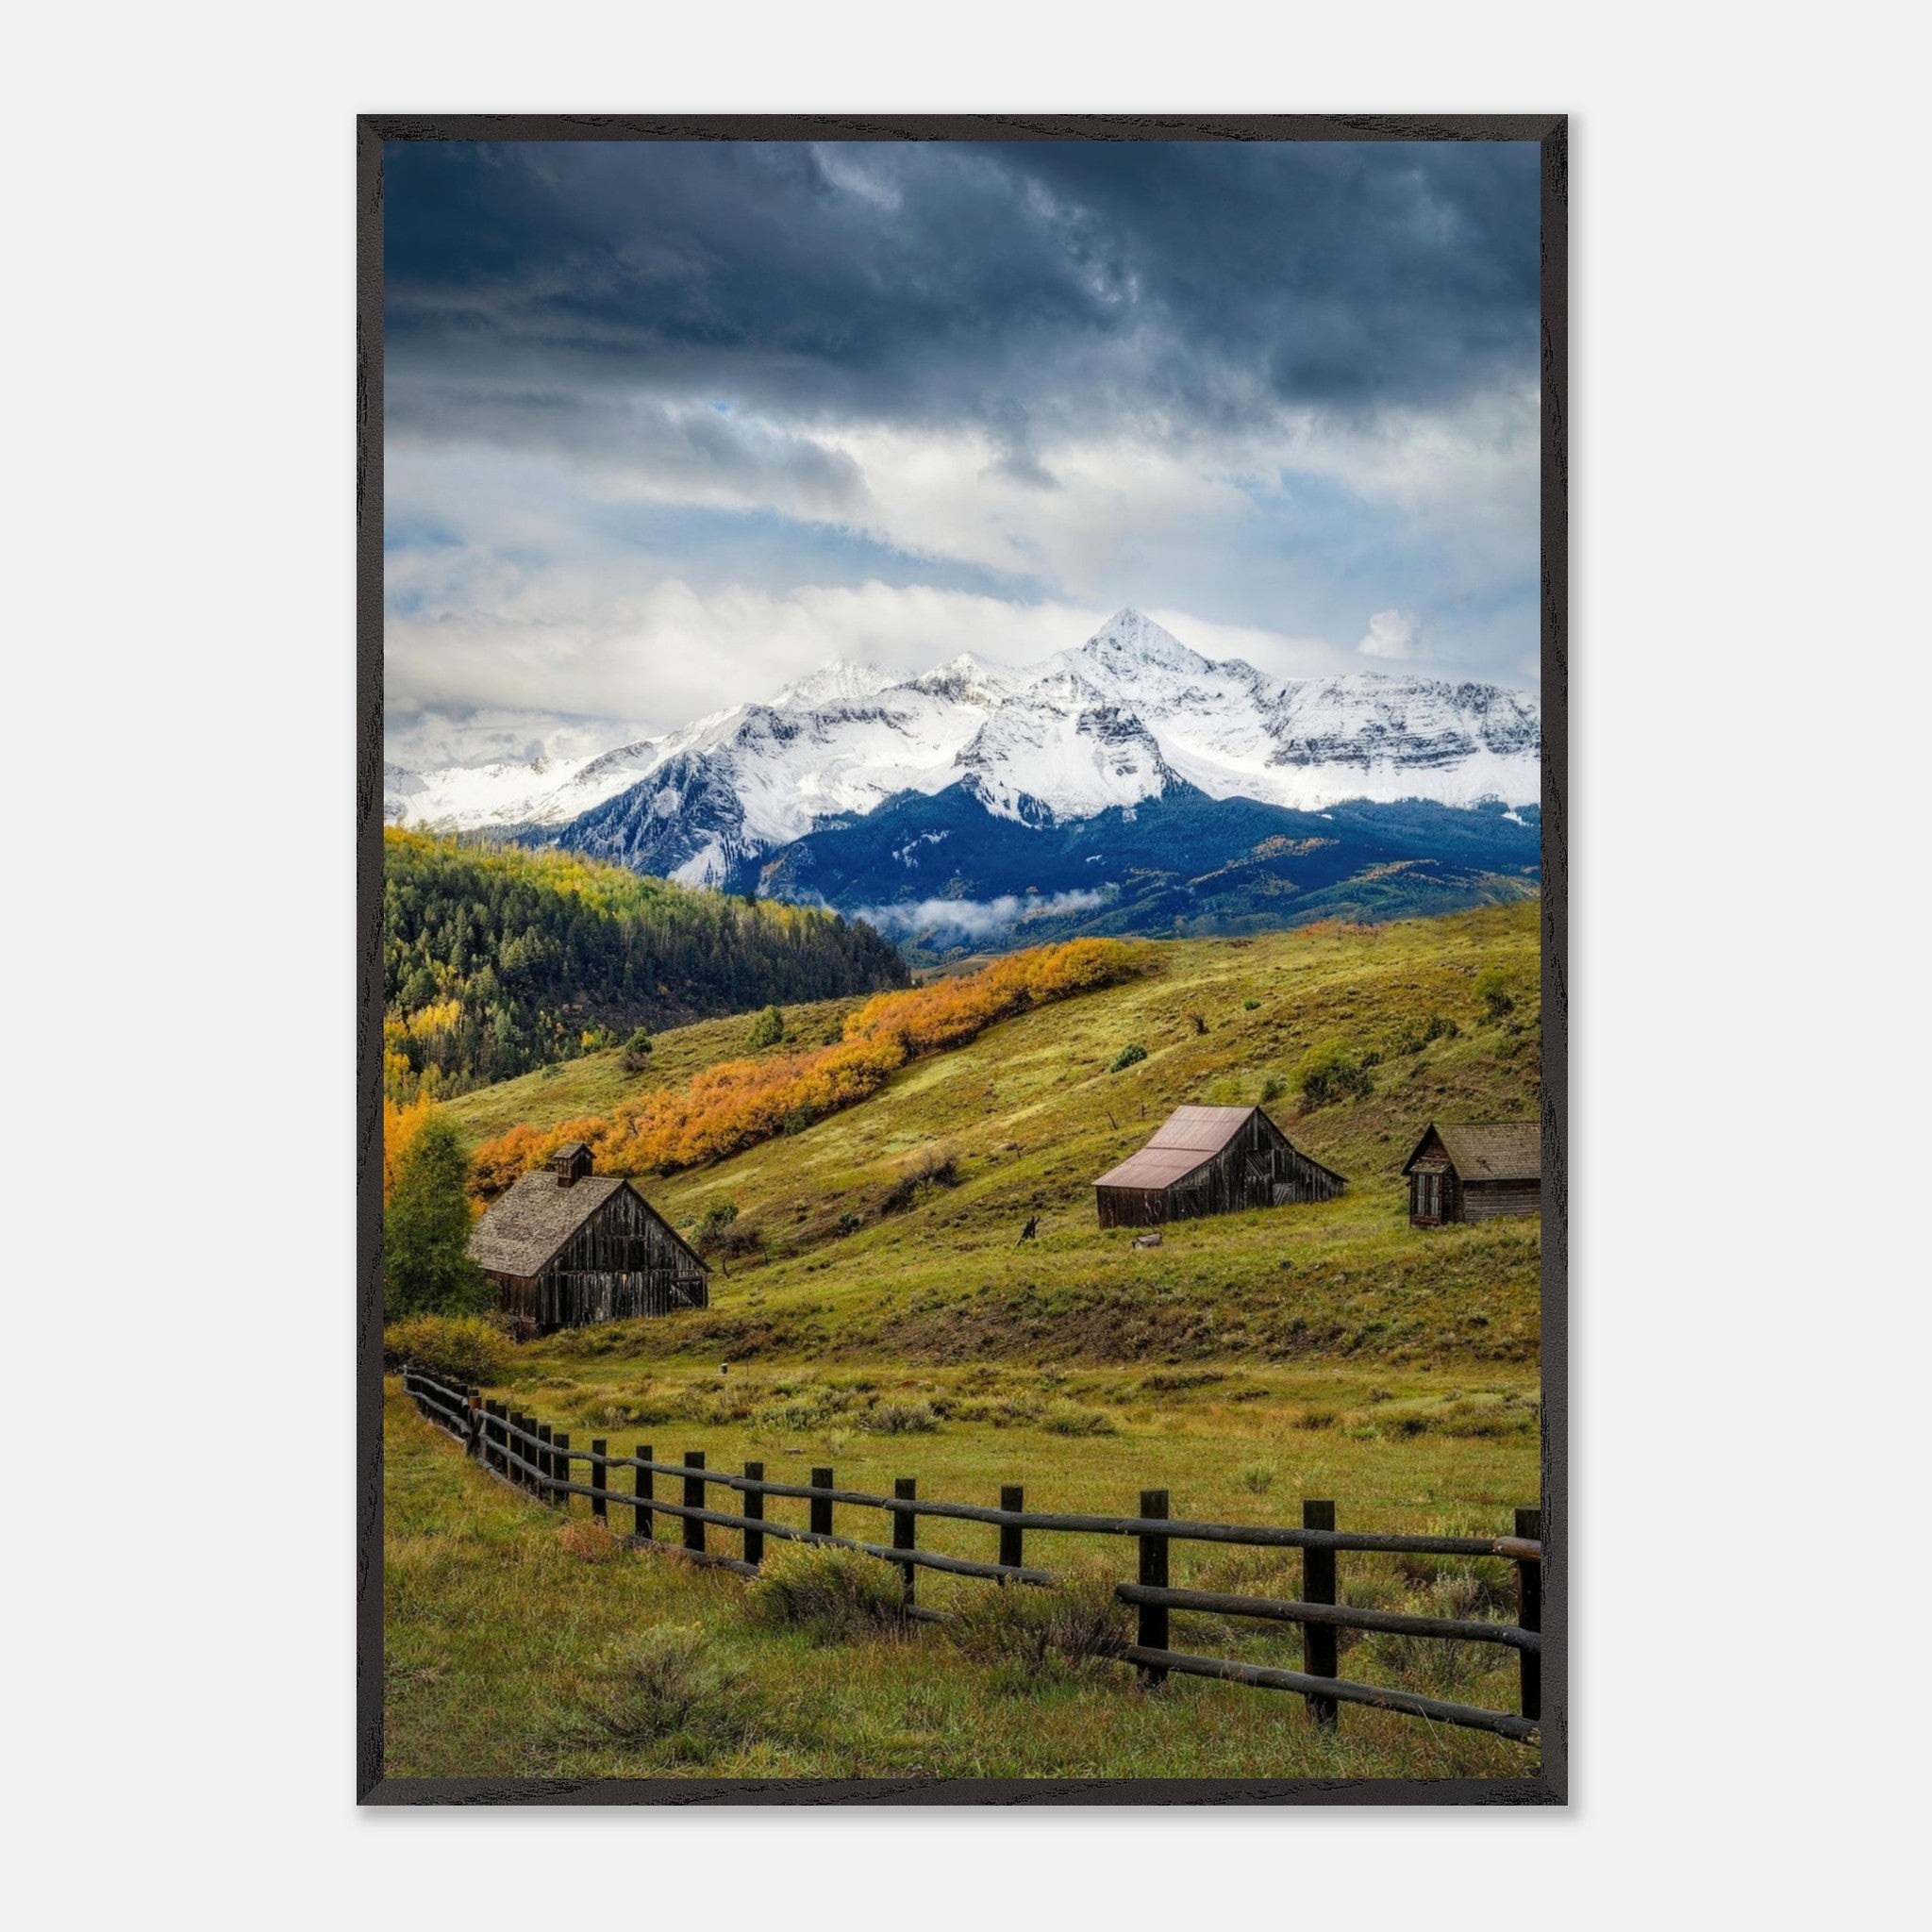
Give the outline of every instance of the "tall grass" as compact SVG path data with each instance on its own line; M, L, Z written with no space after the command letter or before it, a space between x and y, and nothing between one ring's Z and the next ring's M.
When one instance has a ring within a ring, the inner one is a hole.
M1316 1730L1297 1698L1179 1678L1149 1697L1112 1649L1106 1591L1081 1595L924 1576L921 1597L980 1618L982 1637L961 1645L943 1629L906 1624L896 1612L897 1575L885 1562L847 1556L829 1586L792 1592L792 1609L770 1620L747 1613L755 1591L738 1577L633 1551L587 1564L561 1548L556 1517L492 1480L394 1395L387 1416L385 1539L385 1748L391 1775L845 1777L1524 1775L1536 1753L1496 1739L1351 1707L1335 1737ZM1471 1651L1470 1665L1417 1659L1476 1702L1507 1706L1515 1660ZM1379 1584L1404 1596L1441 1590L1441 1603L1474 1601L1451 1564L1389 1569ZM1300 1646L1292 1632L1231 1626L1224 1653L1294 1665ZM1221 1635L1209 1621L1176 1618L1178 1647L1211 1649ZM1245 1581L1291 1595L1292 1562ZM1059 1568L1065 1556L1042 1537L1027 1559ZM825 1598L848 1604L858 1590L876 1609L825 1614ZM1223 1562L1278 1561L1274 1551L1221 1551Z

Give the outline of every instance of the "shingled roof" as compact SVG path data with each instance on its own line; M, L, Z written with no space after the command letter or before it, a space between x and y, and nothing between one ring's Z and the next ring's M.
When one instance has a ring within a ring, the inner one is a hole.
M1162 1190L1199 1168L1223 1150L1258 1108L1245 1106L1187 1106L1178 1108L1141 1149L1094 1182L1095 1187Z
M1430 1124L1402 1170L1407 1174L1433 1137L1440 1141L1463 1182L1541 1180L1541 1128L1536 1122L1493 1124Z
M557 1174L548 1168L525 1174L487 1211L473 1230L469 1246L472 1257L486 1270L521 1277L535 1277L597 1209L628 1184L623 1177L587 1175L567 1187L559 1185Z

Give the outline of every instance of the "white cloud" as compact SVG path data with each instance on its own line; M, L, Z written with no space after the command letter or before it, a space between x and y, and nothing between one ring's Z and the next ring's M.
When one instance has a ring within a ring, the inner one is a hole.
M1330 674L1371 660L1434 656L1473 675L1521 675L1522 637L1484 640L1474 658L1464 621L1427 638L1411 609L1378 610L1356 644L1318 560L1281 566L1281 626L1216 622L1179 600L1212 605L1223 569L1235 579L1274 520L1319 560L1332 507L1303 511L1296 478L1393 511L1440 549L1448 575L1390 587L1454 612L1457 590L1480 592L1533 565L1537 461L1535 392L1498 392L1446 412L1348 421L1310 414L1219 437L1210 450L1144 411L1110 437L1069 433L1015 454L981 432L818 423L808 431L739 411L616 409L621 426L573 453L552 445L394 441L385 478L391 527L403 533L388 557L387 702L411 755L456 751L455 762L581 752L589 736L615 744L764 696L835 657L860 658L910 675L961 652L1020 664L1077 644L1124 602L1133 602L1208 658L1241 657L1274 678ZM726 525L704 525L689 552L670 525L657 553L635 547L658 540L639 503L775 515L800 534L772 554L795 581L758 584L759 530L740 558ZM933 573L1051 588L1015 594L879 582L813 584L820 554L830 576L851 567L853 535L944 567Z
M674 577L641 584L613 561L520 568L487 551L449 548L392 555L390 591L400 607L386 619L386 705L394 722L388 757L413 769L541 756L575 756L678 727L738 704L773 698L782 687L835 657L856 658L903 676L917 675L965 651L995 664L1024 665L1081 644L1118 607L1057 601L1024 606L990 595L871 582L856 587L802 587L783 593L738 587L706 593ZM1241 657L1273 676L1307 675L1344 668L1345 657L1317 641L1205 621L1181 608L1147 612L1192 648L1210 658Z
M1215 527L1243 518L1250 504L1237 485L1147 441L1131 439L1063 443L1034 449L1029 463L1015 464L1005 448L976 432L938 434L869 426L824 433L825 444L850 460L865 482L863 500L846 513L847 522L900 550L1053 581L1074 596L1104 601L1108 585L1146 542L1195 531L1207 541Z
M1417 647L1423 634L1423 625L1415 613L1405 609L1391 608L1373 613L1369 620L1368 630L1356 648L1362 654L1376 658L1409 659L1419 655Z
M483 552L416 553L391 587L407 594L406 608L386 625L387 704L396 713L540 712L561 717L640 720L645 736L735 705L774 696L782 686L836 656L855 657L911 676L966 650L996 661L1024 662L1083 641L1110 612L1067 603L1017 606L994 597L872 582L854 588L804 587L783 593L738 588L705 593L674 577L638 585L620 567L564 564L520 570Z
M869 922L889 937L926 932L953 933L970 940L1002 932L1026 921L1095 908L1106 903L1109 895L1102 891L1068 891L1050 895L1004 895L989 901L933 898L912 904L898 904L858 908L852 916Z
M1477 391L1453 407L1431 410L1390 410L1364 416L1307 411L1293 420L1277 448L1282 469L1332 481L1364 503L1392 508L1408 520L1412 533L1449 540L1464 576L1534 573L1540 516L1541 436L1540 389L1532 382Z
M563 714L495 708L461 711L430 709L399 713L392 707L385 723L384 756L388 761L417 772L490 763L527 763L539 759L567 759L593 756L623 742L651 735L641 723L602 717L588 719Z

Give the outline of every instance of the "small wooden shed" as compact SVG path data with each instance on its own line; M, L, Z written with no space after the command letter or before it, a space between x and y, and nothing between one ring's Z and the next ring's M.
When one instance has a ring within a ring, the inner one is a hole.
M469 1251L496 1287L500 1308L537 1332L708 1306L708 1266L625 1177L593 1175L591 1154L580 1141L559 1148L550 1169L526 1173L480 1218L472 1234Z
M1457 1222L1476 1222L1500 1216L1538 1214L1541 1207L1541 1129L1532 1123L1430 1124L1402 1171L1409 1183L1409 1221L1415 1226L1435 1226Z
M1145 1146L1094 1182L1101 1226L1158 1226L1169 1221L1334 1198L1345 1188L1345 1178L1296 1149L1259 1107L1183 1106L1174 1112Z

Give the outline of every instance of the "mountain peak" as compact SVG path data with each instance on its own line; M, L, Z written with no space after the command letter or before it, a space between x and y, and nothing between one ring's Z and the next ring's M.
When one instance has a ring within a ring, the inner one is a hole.
M1163 627L1129 606L1119 610L1081 648L1081 655L1116 663L1158 664L1180 670L1204 667L1207 662Z
M392 822L459 830L497 824L568 827L634 788L658 815L677 814L691 853L708 852L712 833L724 838L725 791L738 801L730 851L743 858L798 838L822 818L865 813L901 792L935 793L973 774L994 810L1042 813L1058 823L1156 795L1183 779L1206 795L1309 810L1343 799L1462 804L1493 794L1524 805L1540 797L1540 721L1535 698L1488 685L1363 673L1276 682L1237 659L1208 660L1133 608L1122 608L1082 644L1010 671L966 654L908 680L850 657L837 657L791 685L769 704L741 704L675 731L584 760L423 773L386 771L384 815ZM715 785L704 814L689 804L696 774ZM653 864L683 864L669 846L650 845Z
M802 677L783 687L773 701L775 707L798 706L808 708L831 703L861 701L890 688L897 681L892 675L863 660L837 656Z

